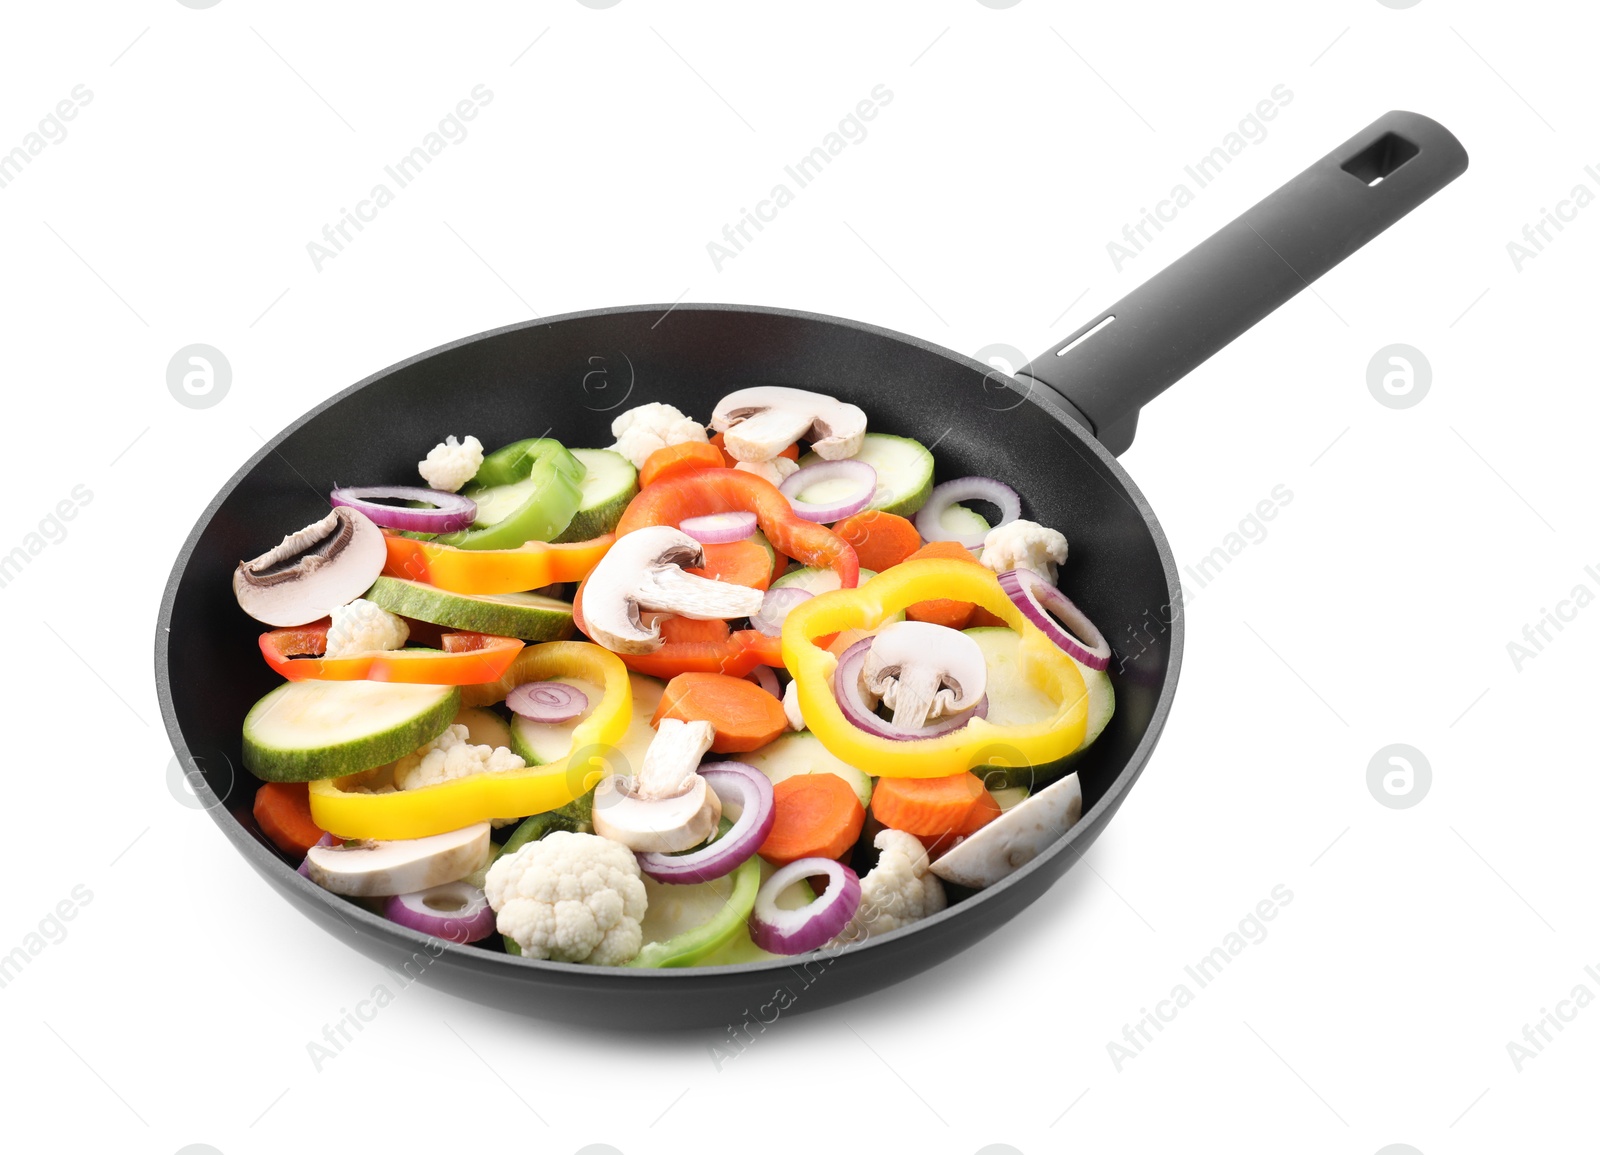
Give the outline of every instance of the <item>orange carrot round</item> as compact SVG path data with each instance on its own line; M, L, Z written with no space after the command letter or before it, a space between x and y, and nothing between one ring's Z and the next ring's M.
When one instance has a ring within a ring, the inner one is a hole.
M715 733L711 750L718 753L735 753L756 750L772 741L787 729L787 720L780 700L750 680L721 673L690 672L677 675L668 682L652 721L657 726L665 717L685 721L703 720L712 723Z
M687 572L712 579L764 590L768 588L773 577L773 555L752 537L741 541L703 545L706 563L703 567L691 568Z
M856 549L859 565L880 573L916 553L923 542L914 524L904 517L877 510L869 510L834 523L834 532Z
M769 862L780 866L802 858L815 857L837 859L849 851L859 837L865 818L865 811L851 786L838 776L830 773L795 774L774 785L775 818L773 828L757 852Z
M267 782L258 789L253 806L253 814L263 833L286 854L302 856L323 837L324 831L313 821L310 810L307 784L303 782Z
M1000 812L978 777L969 772L944 777L926 778L881 777L876 782L871 801L873 814L884 825L925 839L936 838L952 833L969 833L964 828L986 798L994 808L994 815L979 822L979 826Z
M638 480L641 487L646 486L658 481L708 468L720 468L724 466L722 450L702 442L686 442L667 446L655 451L648 456L639 471Z
M975 607L973 603L946 599L932 599L907 606L906 613L907 619L940 625L955 629L968 628ZM926 543L903 560L939 559L968 561L974 564L981 564L969 550L954 541L937 541Z

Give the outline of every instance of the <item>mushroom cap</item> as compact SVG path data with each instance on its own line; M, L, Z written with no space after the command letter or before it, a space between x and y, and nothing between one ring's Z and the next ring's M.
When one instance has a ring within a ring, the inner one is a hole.
M704 565L703 545L673 526L648 526L624 535L615 542L583 583L583 620L591 639L616 653L641 654L653 652L662 645L659 627L654 620L646 626L641 611L672 613L702 621L747 616L759 610L763 597L762 591L686 573L682 567Z
M596 833L625 845L637 852L671 853L688 850L706 841L715 830L721 815L721 801L704 778L696 772L684 793L668 798L647 798L630 790L627 779L617 776L605 779L595 787L592 822Z
M1082 813L1082 791L1077 773L1072 773L1012 807L975 833L963 839L932 863L931 872L944 880L975 889L993 885L1038 856L1078 821Z
M254 559L241 562L234 572L233 589L241 608L253 618L277 627L302 625L329 615L334 608L347 604L369 589L387 562L387 549L382 531L367 516L347 506L337 507L321 520L285 537L279 545Z
M947 716L976 705L986 690L987 669L982 649L973 638L961 631L932 623L904 621L889 625L874 636L861 671L867 689L881 697L895 712L895 724L915 727L938 717Z
M775 457L790 444L803 439L810 442L812 450L825 461L851 457L860 451L867 424L866 413L859 407L813 391L781 386L758 386L738 390L723 397L713 412L711 428L724 434L724 446L729 455L740 461L766 461Z
M312 847L307 853L307 871L312 880L329 891L347 896L368 897L410 893L463 878L483 864L488 855L490 823L484 822L457 830L418 839L361 842Z

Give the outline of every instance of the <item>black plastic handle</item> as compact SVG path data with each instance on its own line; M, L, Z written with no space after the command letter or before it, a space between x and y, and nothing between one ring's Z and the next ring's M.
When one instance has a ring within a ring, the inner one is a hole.
M1461 174L1468 166L1468 155L1454 136L1435 121L1414 113L1391 110L1018 372L1023 384L1040 383L1072 406L1112 453L1122 453L1132 441L1141 407Z

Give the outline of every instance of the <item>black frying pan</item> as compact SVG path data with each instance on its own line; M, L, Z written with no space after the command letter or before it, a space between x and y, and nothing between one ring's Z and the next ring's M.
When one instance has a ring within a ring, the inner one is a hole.
M833 1004L867 993L949 958L1018 913L1067 870L1103 830L1148 759L1172 704L1182 649L1181 591L1174 559L1153 513L1113 455L1129 447L1140 407L1464 171L1468 156L1448 130L1420 115L1391 111L1009 379L963 355L871 325L795 311L722 305L641 306L591 311L515 325L448 344L386 369L325 402L275 437L228 482L204 512L179 553L160 607L155 654L160 706L177 755L223 832L261 875L319 924L374 958L487 1004L555 1019L633 1027L721 1026ZM660 971L611 969L528 960L477 947L442 944L386 921L305 881L260 835L249 814L256 782L240 766L240 725L249 706L278 681L264 663L252 661L260 626L241 613L230 590L232 570L289 531L323 517L334 481L403 479L444 432L473 431L492 443L551 430L568 445L607 445L610 420L622 407L659 399L704 416L727 391L761 382L817 389L863 406L873 427L934 444L942 478L981 473L1010 482L1024 497L1025 515L1065 531L1073 546L1062 584L1117 648L1115 718L1080 763L1084 818L1055 846L997 886L967 897L937 916L817 962Z

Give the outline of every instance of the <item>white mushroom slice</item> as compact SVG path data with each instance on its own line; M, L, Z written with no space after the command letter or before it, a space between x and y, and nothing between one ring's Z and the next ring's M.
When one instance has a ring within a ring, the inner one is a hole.
M285 537L278 546L253 560L241 562L234 573L233 588L240 606L255 619L277 627L302 625L316 620L365 593L380 574L388 556L382 532L366 515L343 505L332 510L326 518Z
M1082 792L1077 773L1072 773L1009 809L975 833L963 839L931 864L932 873L949 882L977 890L995 884L1038 856L1078 821L1082 812Z
M874 637L861 670L864 687L894 711L892 721L895 726L917 729L938 718L949 716L976 705L986 690L986 667L983 653L977 642L964 632L932 623L905 621L887 626Z
M631 779L617 774L597 784L592 809L594 832L639 852L675 852L687 850L707 840L716 829L722 810L720 799L696 769L714 739L714 727L703 719L687 722L664 717L646 751L638 775Z
M365 840L312 847L307 853L307 870L311 880L329 891L346 896L367 897L406 894L461 879L481 866L489 854L490 824L485 822L454 831L417 839L386 841Z
M697 620L707 620L748 617L762 605L763 591L687 573L684 568L705 565L703 545L672 526L651 526L623 535L609 550L585 582L581 607L586 631L592 639L615 653L640 654L652 652L662 645L659 627L653 620L646 626L640 611L666 612Z
M854 457L862 446L868 420L862 408L816 392L788 387L763 386L738 390L722 398L712 415L711 428L724 434L724 446L729 455L740 461L768 461L799 439L809 440L813 452L826 461Z

